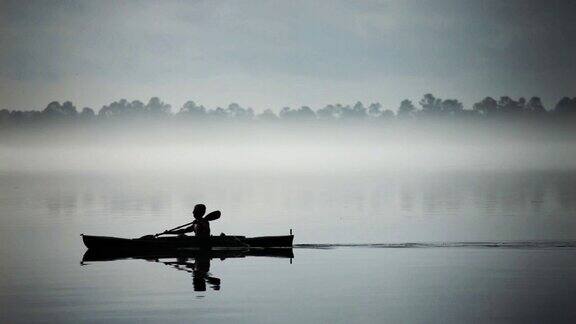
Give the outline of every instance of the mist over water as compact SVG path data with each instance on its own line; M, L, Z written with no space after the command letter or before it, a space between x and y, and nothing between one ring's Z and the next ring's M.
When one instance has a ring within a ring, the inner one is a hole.
M193 174L197 172L245 172L280 173L300 172L325 173L336 172L342 174L353 172L403 172L409 170L429 171L453 169L462 170L564 170L576 168L576 133L568 126L531 123L498 122L492 123L440 121L433 122L393 121L386 123L354 122L335 124L317 122L291 123L224 122L216 123L132 123L47 126L36 129L28 128L4 131L0 140L0 159L3 171L58 171L62 172L141 173Z

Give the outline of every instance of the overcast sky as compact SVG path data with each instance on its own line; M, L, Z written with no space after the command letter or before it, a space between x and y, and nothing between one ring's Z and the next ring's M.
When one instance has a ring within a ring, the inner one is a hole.
M443 98L459 98L468 106L486 96L541 96L549 106L563 96L576 96L576 1L471 1L453 0L413 1L191 1L0 1L0 108L17 109L41 109L51 100L71 100L80 108L86 106L98 109L103 105L122 98L147 100L150 96L159 96L176 110L189 98L208 107L224 106L233 101L255 109L307 106L319 108L329 103L382 102L386 108L396 109L403 98L417 100L427 91Z

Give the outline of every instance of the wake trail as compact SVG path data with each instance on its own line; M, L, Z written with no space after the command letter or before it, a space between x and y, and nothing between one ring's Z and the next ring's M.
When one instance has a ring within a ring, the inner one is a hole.
M311 249L328 249L344 247L359 248L491 248L514 249L541 249L564 248L576 248L576 240L565 240L561 241L480 241L458 242L412 242L390 243L376 243L356 244L352 243L330 244L317 244L313 243L299 244L294 244L294 248Z

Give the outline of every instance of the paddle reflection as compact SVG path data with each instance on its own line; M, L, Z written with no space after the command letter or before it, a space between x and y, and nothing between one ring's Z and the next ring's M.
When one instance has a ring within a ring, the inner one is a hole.
M94 262L100 262L133 259L137 259L160 263L169 266L174 269L187 272L192 274L193 290L199 292L206 291L208 285L212 290L219 291L221 286L221 279L211 274L210 269L211 259L217 259L224 260L230 258L261 257L266 257L289 258L290 260L294 257L292 248L266 248L258 249L194 250L181 250L165 252L144 252L116 251L87 250L82 259L81 264L84 265Z

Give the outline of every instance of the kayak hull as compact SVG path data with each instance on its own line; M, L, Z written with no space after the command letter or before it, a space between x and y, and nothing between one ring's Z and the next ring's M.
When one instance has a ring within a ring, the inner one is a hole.
M88 249L101 250L166 250L189 249L232 248L273 248L292 247L293 243L293 235L279 236L269 236L248 238L244 236L230 236L226 235L216 236L211 236L208 238L200 238L193 236L182 236L147 238L137 238L131 239L114 237L86 235L82 234L82 238L85 245Z

